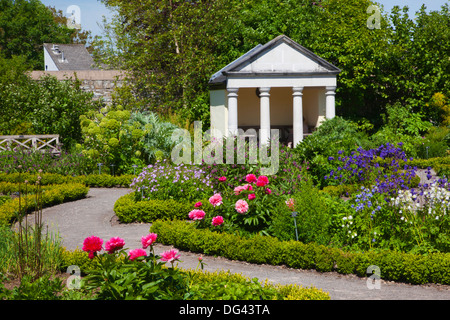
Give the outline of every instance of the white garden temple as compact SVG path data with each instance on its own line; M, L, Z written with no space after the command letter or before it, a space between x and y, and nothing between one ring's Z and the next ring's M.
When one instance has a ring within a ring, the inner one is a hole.
M301 141L305 135L310 134L325 118L329 119L335 117L335 92L337 83L336 78L341 70L300 45L284 35L280 35L264 45L260 44L213 75L209 80L210 98L211 130L215 136L227 136L236 135L239 129L245 130L252 129L259 130L259 140L264 143L270 139L270 129L281 129L280 138L293 142L294 147Z

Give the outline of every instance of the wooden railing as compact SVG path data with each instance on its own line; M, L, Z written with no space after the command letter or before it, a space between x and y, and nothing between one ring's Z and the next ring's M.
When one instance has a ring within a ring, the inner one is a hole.
M54 154L60 154L61 152L59 139L59 135L12 135L10 136L0 136L0 152L3 151L12 150L17 147L22 147L20 148L36 151L49 151Z

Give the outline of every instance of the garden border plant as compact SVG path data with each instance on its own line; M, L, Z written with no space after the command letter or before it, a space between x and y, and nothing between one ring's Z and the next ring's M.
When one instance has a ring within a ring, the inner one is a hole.
M251 238L243 238L237 235L195 228L194 224L184 221L167 221L157 220L152 225L149 231L158 233L160 243L175 246L181 250L188 250L194 252L220 256L230 259L262 264L285 265L292 268L305 269L314 269L321 272L328 272L335 271L342 274L355 274L361 277L367 276L367 268L371 265L377 265L381 270L381 277L385 280L415 284L435 283L442 284L450 284L450 275L447 271L450 267L450 253L430 253L426 255L418 255L384 250L361 252L348 252L312 243L305 244L298 241L281 241L273 237L257 235Z

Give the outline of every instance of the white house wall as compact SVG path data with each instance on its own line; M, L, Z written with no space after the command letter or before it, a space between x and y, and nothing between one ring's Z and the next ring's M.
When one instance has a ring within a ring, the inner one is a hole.
M51 57L47 51L45 47L44 48L44 57L45 71L57 71L59 70Z

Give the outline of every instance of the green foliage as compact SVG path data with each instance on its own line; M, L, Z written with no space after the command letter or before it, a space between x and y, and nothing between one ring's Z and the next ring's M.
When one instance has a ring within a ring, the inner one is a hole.
M59 293L63 291L64 287L62 280L58 278L52 279L47 275L34 280L26 276L21 279L20 285L9 292L6 293L6 298L9 300L60 300Z
M114 211L120 221L127 223L134 222L141 222L150 223L158 219L164 220L185 219L194 204L192 202L188 201L183 202L179 200L167 199L166 200L152 199L137 201L136 202L134 193L130 193L119 198L114 205Z
M0 132L4 135L27 134L59 134L65 150L70 150L81 138L81 130L79 117L87 111L98 107L98 103L92 101L92 93L81 91L79 80L69 81L59 81L53 76L44 76L39 81L33 80L27 76L22 75L19 81L8 81L9 77L8 72L3 80L4 75L0 74L0 119ZM10 71L15 74L20 71Z
M358 147L369 148L372 144L366 134L358 130L358 126L353 122L342 118L337 115L335 118L325 120L317 129L313 134L305 138L302 143L297 146L294 150L298 158L308 163L309 167L309 174L313 177L314 181L319 187L323 187L328 182L323 180L323 177L329 173L333 168L328 159L331 156L336 156L341 149L346 154L358 149Z
M90 112L85 115L80 116L80 120L83 134L84 144L77 145L77 149L94 162L103 164L103 170L108 172L121 174L134 172L133 165L141 168L147 163L152 163L158 160L169 157L173 144L171 140L171 134L177 127L173 124L161 121L155 113L142 113L138 112L132 113L119 106L112 109L103 108L100 112Z
M81 184L91 187L128 187L135 176L133 175L112 176L107 174L96 174L75 176L67 175L69 176L53 173L41 173L39 176L41 177L40 182L41 185L53 185L70 184L74 183ZM37 181L37 174L29 173L0 173L0 182L8 182L12 184L22 183L27 180L32 182ZM16 190L19 187L15 187Z
M2 0L0 3L0 30L3 30L0 34L0 55L8 59L18 56L24 56L33 70L45 70L44 66L43 43L71 43L76 37L82 33L69 28L66 24L67 19L63 16L62 12L58 12L47 7L40 1L36 0Z
M321 290L314 287L307 288L296 285L285 285L273 284L266 282L260 284L256 278L250 279L240 274L233 273L222 271L209 272L205 270L189 270L177 269L185 275L188 283L190 295L185 298L193 300L228 300L232 299L243 300L260 300L261 298L269 300L329 300L329 295ZM65 250L63 255L64 259L60 269L64 271L71 265L76 265L80 267L81 274L85 276L89 270L99 269L99 265L95 259L89 259L87 253L80 250L70 251ZM71 291L80 291L84 292L87 290L81 289ZM138 283L142 280L140 279L133 279ZM130 280L130 285L134 281Z
M4 151L0 152L0 173L12 173L25 172L36 173L40 170L46 173L52 173L64 175L86 175L91 173L97 169L88 158L80 153L70 153L63 151L57 155L48 150L31 150L17 147L10 151Z
M81 285L82 289L98 291L94 299L103 300L173 300L187 299L190 295L186 275L174 267L165 267L165 262L157 261L160 257L156 256L151 253L145 257L139 257L134 260L129 259L122 249L119 253L113 254L103 254L94 258L97 260L97 265L94 270L87 271L87 276L83 278Z
M72 183L73 184L68 184L48 186L44 187L40 199L40 204L43 208L69 201L77 200L86 196L88 189L84 184ZM16 198L0 205L0 224L8 224L13 221L19 211L22 210L27 213L32 212L35 208L35 195L31 194L23 197L22 199ZM20 190L25 190L26 186L22 186Z

